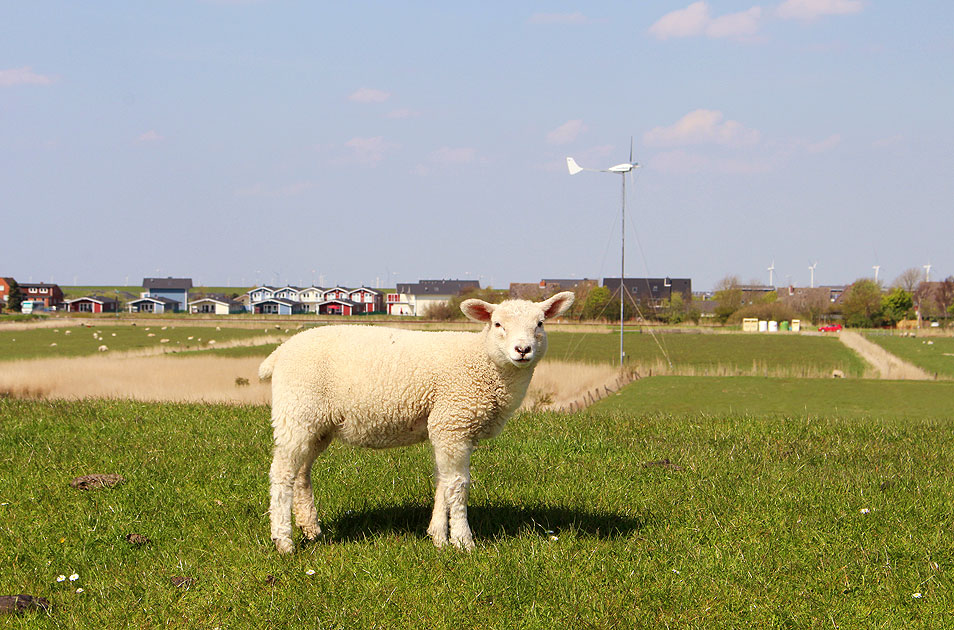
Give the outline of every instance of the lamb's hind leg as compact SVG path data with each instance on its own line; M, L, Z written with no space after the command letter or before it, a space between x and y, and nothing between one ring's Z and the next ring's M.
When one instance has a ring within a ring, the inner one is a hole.
M271 537L280 553L289 553L293 550L291 513L296 479L306 460L316 438L299 425L292 426L282 418L272 418L275 429L275 443L270 471L270 507Z
M311 478L311 470L316 457L326 449L331 440L330 435L314 440L306 452L304 460L295 479L293 495L293 509L296 524L302 531L306 539L311 540L317 539L321 533L314 501L314 496Z

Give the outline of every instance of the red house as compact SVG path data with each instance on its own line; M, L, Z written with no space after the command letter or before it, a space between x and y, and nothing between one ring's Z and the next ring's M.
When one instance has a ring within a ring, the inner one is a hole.
M32 301L36 307L39 302L43 308L50 309L58 306L63 303L64 296L62 291L59 286L55 284L37 283L20 283L19 288L24 301Z
M116 299L102 296L88 296L69 300L64 303L68 312L91 313L114 313L118 311L118 302Z

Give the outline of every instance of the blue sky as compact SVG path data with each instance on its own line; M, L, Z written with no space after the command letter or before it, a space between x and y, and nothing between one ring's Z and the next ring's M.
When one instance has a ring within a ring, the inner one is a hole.
M627 194L627 275L690 277L696 290L710 288L728 274L767 283L773 259L775 284L809 285L809 264L816 261L815 284L848 283L880 266L880 279L889 282L905 269L930 264L932 280L954 275L954 3L943 1L813 0L571 3L567 2L405 3L192 0L160 2L3 2L0 23L0 205L6 237L0 250L0 275L65 284L137 284L146 276L186 276L207 285L274 283L387 286L427 278L475 278L497 287L549 277L618 276L620 176L595 173L567 174L564 157L601 169L626 160L632 135L641 167Z

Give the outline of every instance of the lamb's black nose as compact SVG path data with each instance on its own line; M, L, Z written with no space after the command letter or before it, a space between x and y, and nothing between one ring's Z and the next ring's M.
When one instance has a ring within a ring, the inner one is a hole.
M524 356L531 352L531 347L529 346L515 346L515 348L516 352L520 354L522 356Z

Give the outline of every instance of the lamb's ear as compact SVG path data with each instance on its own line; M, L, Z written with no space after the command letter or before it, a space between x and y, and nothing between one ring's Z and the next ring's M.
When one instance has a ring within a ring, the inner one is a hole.
M488 303L482 300L476 299L467 299L460 304L461 311L469 318L478 322L489 322L492 314L496 308L496 305Z
M553 296L540 304L544 312L544 318L549 319L559 316L566 312L572 305L575 299L575 293L567 291L559 293Z

